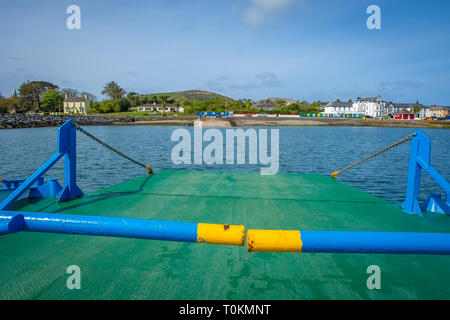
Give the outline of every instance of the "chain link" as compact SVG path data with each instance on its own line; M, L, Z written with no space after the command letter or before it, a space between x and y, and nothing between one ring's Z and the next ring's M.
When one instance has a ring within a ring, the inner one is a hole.
M140 162L126 155L108 144L93 135L75 123L72 125L79 131L90 138L106 148L112 151L122 157L148 170L150 175L152 173L152 169L151 167Z
M336 171L332 173L332 177L336 177L339 174L358 165L375 157L395 147L412 139L416 134L414 133L393 144L378 151L372 154L367 157L356 162L338 171Z

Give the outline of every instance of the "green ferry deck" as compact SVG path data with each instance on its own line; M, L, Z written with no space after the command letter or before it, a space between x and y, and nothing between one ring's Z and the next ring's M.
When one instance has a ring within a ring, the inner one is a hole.
M450 255L419 255L316 253L247 252L246 247L188 243L152 240L30 232L20 232L0 236L0 299L450 299ZM404 213L398 204L393 204L326 176L298 174L279 174L272 176L262 176L258 173L167 170L111 186L59 204L56 197L23 198L15 202L8 210L196 222L241 224L250 229L429 232L450 233L450 220L447 215L428 213L423 217ZM81 289L69 290L65 284L69 275L66 271L72 264L81 268ZM366 283L369 276L366 269L372 265L380 266L381 273L381 290L369 290Z

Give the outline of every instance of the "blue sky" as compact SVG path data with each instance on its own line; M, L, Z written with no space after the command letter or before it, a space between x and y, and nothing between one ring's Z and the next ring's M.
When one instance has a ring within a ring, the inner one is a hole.
M283 97L311 101L319 99L323 101L380 95L386 100L432 104L450 105L450 1L364 0L242 0L215 1L211 0L170 1L136 0L121 1L105 0L44 0L40 1L2 0L0 4L0 34L2 42L0 53L0 92L7 97L26 80L42 80L54 82L62 88L68 87L90 92L101 98L102 87L107 81L114 80L127 90L143 93L196 89L213 91L235 98L250 98L255 100L270 97ZM81 8L81 30L66 29L66 8L74 3ZM381 8L381 30L370 30L366 27L367 7L374 4Z

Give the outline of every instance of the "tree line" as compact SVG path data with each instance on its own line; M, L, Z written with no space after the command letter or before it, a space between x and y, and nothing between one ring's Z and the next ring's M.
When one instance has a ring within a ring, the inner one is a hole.
M183 106L185 114L195 114L201 111L211 111L215 112L232 111L236 113L260 113L267 112L285 114L308 113L315 113L320 112L319 106L323 103L319 101L311 104L305 101L289 103L281 99L268 99L257 103L249 99L234 100L220 97L201 101L182 99L174 99L165 94L149 95L142 95L135 92L126 92L116 81L110 81L105 84L101 93L109 98L98 102L95 95L69 88L60 89L57 85L44 81L27 81L20 86L17 92L16 89L8 99L0 95L0 113L13 113L42 112L47 113L60 112L64 110L63 102L66 96L86 96L91 101L89 113L100 113L123 112L144 104L158 104L164 108L168 105ZM269 108L260 107L265 106Z
M257 103L249 99L230 100L218 98L209 100L196 102L191 100L184 101L180 104L184 107L185 113L192 114L203 111L220 112L232 111L235 113L264 113L268 112L272 113L285 114L314 113L318 113L321 112L320 106L324 104L319 101L311 103L305 102L307 101L289 103L281 99L277 99L273 102L272 99L263 100Z

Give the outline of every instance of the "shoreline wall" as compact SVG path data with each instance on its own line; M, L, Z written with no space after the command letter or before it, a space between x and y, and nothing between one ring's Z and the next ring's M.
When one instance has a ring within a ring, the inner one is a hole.
M59 126L72 117L79 125L113 125L119 123L127 124L135 121L134 118L128 117L107 117L90 115L86 116L82 115L50 115L28 114L17 114L13 115L5 114L0 114L0 129L26 128L45 127L54 127Z
M149 126L194 126L194 118L190 117L174 117L158 118L123 116L114 117L99 115L50 115L28 114L18 114L14 115L4 114L0 114L0 129L28 128L45 127L58 127L70 118L73 118L79 125L90 126L138 125ZM261 126L265 127L278 126L344 126L367 127L388 127L421 128L450 129L450 121L401 120L351 119L315 118L316 119L304 118L293 119L285 118L236 118L231 117L220 120L212 120L226 122L232 127L257 127Z

